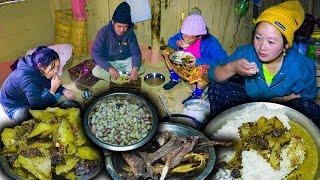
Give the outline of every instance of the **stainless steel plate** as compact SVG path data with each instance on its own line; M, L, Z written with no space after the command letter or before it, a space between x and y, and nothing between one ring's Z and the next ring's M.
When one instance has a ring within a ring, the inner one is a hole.
M126 151L135 149L142 146L146 143L153 137L157 130L158 124L158 117L155 109L153 105L145 98L137 94L125 92L111 92L95 100L86 110L84 117L84 128L87 135L94 143L101 147L105 149L116 151ZM97 103L107 99L109 100L114 99L126 99L129 103L136 104L142 108L143 108L151 115L152 127L147 136L136 143L131 145L125 146L117 146L110 144L104 143L106 142L99 140L91 130L89 117L91 112L95 107Z
M191 136L200 136L200 139L204 141L209 141L209 140L205 135L198 131L188 126L187 126L180 124L167 122L163 122L159 124L159 128L158 131L160 132L167 131L172 132L178 136L182 137ZM119 180L123 178L120 175L124 173L122 169L122 168L125 163L119 152L114 152L114 153L110 155L105 157L105 162L107 171L111 177L115 180ZM215 163L216 158L214 148L212 147L208 147L204 150L209 153L209 159L205 168L200 172L193 174L184 175L183 177L180 176L175 178L179 179L204 179L209 175L213 168Z
M5 173L11 178L17 180L25 179L25 178L20 176L16 173L13 170L10 166L8 162L5 157L1 155L0 158L0 164ZM103 166L103 162L100 158L97 166L88 174L83 176L77 176L76 179L79 180L83 180L92 179L94 177L102 170ZM58 178L54 178L54 177L51 179L60 179Z
M308 131L308 133L312 136L315 143L318 151L320 155L320 131L314 123L309 119L305 116L299 112L289 107L273 103L263 102L256 102L254 103L249 103L237 106L229 109L225 111L209 122L204 131L206 135L210 137L218 131L223 126L229 121L234 119L235 117L243 115L244 113L248 113L246 110L249 108L258 109L260 108L261 110L254 114L245 114L248 116L264 116L268 113L273 112L282 113L288 117L291 120L297 123ZM318 160L318 168L315 180L320 178L320 160ZM220 148L216 150L221 150Z
M192 63L196 59L193 54L192 54L189 52L180 51L176 51L172 53L169 55L169 59L172 60L170 61L176 64L188 64Z

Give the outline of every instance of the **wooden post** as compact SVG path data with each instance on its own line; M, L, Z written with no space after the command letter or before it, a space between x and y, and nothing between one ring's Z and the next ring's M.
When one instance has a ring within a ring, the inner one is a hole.
M160 31L161 13L161 1L157 0L152 0L151 3L151 10L152 14L151 25L151 43L152 41L151 50L151 59L150 63L153 64L157 64L159 63L161 58L160 49Z

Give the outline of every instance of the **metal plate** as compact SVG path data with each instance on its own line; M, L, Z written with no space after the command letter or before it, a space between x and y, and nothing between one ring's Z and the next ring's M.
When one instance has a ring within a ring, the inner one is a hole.
M126 151L135 149L142 146L146 143L153 137L157 130L158 126L158 117L155 109L153 105L145 98L137 94L129 92L110 92L105 95L97 99L86 109L83 121L84 121L84 128L87 135L94 143L101 147L105 149L116 151ZM118 99L121 98L125 98L129 103L133 103L136 104L141 107L146 109L151 116L152 126L152 127L147 136L136 143L128 146L117 146L109 144L106 143L100 140L95 136L91 130L90 125L89 116L92 110L98 102L108 99Z
M196 129L198 129L200 128L202 124L196 119L193 117L183 114L170 114L170 116L166 116L160 119L161 122L172 122L186 125Z
M209 122L204 131L206 135L210 137L214 134L229 121L234 119L235 117L240 116L245 113L249 113L247 111L248 108L257 109L261 109L256 113L251 113L246 115L253 117L257 116L258 117L264 116L270 114L270 112L275 113L282 113L288 117L292 121L296 122L301 126L306 129L313 139L316 145L317 149L320 155L320 131L314 123L309 119L301 113L291 108L279 104L264 102L255 102L253 103L249 103L237 106L229 109L225 111ZM318 161L318 169L316 174L315 179L320 179L320 158ZM218 148L217 151L223 150Z
M180 51L176 51L172 53L169 55L169 59L172 60L170 61L176 64L188 64L192 63L196 59L193 54L192 54L189 52Z
M5 157L1 155L0 158L0 164L5 173L11 178L17 180L25 179L25 178L20 176L16 173L13 170L8 163L8 162ZM99 159L98 166L95 167L89 174L82 176L77 176L76 179L80 180L84 180L91 179L97 175L102 169L103 167L103 163L102 159ZM60 178L51 178L54 179L62 179Z
M180 124L167 122L163 122L159 124L159 127L158 131L160 132L167 131L172 132L178 136L180 137L193 136L199 136L201 140L205 141L209 141L209 140L205 135L198 131L188 126L187 126ZM115 180L120 180L122 179L120 174L124 173L123 172L122 168L125 163L125 162L121 156L120 153L115 152L110 155L105 157L105 162L107 171L111 177ZM200 172L193 174L190 176L184 175L186 176L180 177L182 176L177 177L177 179L204 179L209 175L213 168L215 163L216 158L214 148L212 147L207 147L205 151L209 153L209 159L205 168Z
M151 73L150 73L146 75L145 74L144 80L146 83L147 84L150 86L158 86L165 82L165 78L162 74L155 72Z

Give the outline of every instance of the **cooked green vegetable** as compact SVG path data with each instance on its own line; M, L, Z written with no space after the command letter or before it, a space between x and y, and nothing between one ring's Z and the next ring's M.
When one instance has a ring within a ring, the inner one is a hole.
M84 133L82 128L80 110L75 108L64 109L56 108L48 108L45 110L32 110L31 113L34 119L23 122L20 126L4 129L1 135L4 146L0 153L7 159L8 163L15 173L21 177L21 179L51 179L53 174L64 176L67 179L76 179L76 172L79 171L83 175L87 175L96 166L101 159L99 151L91 147ZM85 167L76 170L78 163L90 159L97 160L92 163L91 169Z
M41 157L33 157L27 158L23 156L20 155L16 161L14 162L13 166L17 168L23 168L27 170L33 174L36 178L43 179L51 179L51 163L50 158L49 156Z
M235 147L236 151L236 155L234 157L227 165L227 169L241 169L242 156L241 155L242 151L246 151L255 150L275 169L280 169L280 163L281 157L280 159L281 151L285 145L289 144L292 139L292 137L290 133L282 123L277 117L275 117L268 119L264 117L260 117L256 123L251 122L245 123L239 128L240 138L236 143Z
M78 154L79 158L84 159L91 160L95 160L99 159L100 156L98 151L95 149L91 147L87 146L81 146L83 147L79 147L78 150Z
M50 124L42 122L41 122L37 124L29 135L28 138L31 138L43 133L49 130L50 130L51 126Z

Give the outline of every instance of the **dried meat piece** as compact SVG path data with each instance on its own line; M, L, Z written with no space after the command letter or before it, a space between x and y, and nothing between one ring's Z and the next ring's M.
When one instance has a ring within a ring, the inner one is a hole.
M122 156L129 166L130 166L131 170L131 171L136 178L143 177L145 173L146 164L145 164L143 160L139 157L132 151L130 152L125 152L121 153Z

